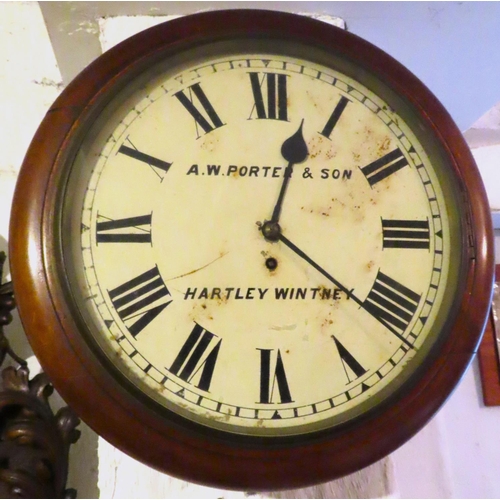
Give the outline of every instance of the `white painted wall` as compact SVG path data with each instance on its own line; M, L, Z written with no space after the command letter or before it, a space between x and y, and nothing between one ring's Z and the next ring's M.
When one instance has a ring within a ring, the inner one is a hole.
M448 108L464 131L499 100L500 52L490 48L500 45L500 4L419 3L413 4L362 2L354 3L284 2L279 4L265 3L266 7L300 11L325 12L343 17L349 29L377 44L399 59L426 82ZM386 495L404 498L460 498L473 497L496 498L500 497L500 434L497 429L500 421L500 408L483 408L477 368L473 365L458 388L441 411L423 431L391 456L394 472L385 491ZM25 151L45 111L62 89L61 77L38 3L0 3L0 202L0 250L7 250L8 221L15 179ZM76 487L83 498L165 498L242 498L244 493L224 492L181 482L160 474L128 458L96 436L83 425L84 435L72 450L70 486ZM493 207L500 208L500 167L498 163L500 144L489 145L472 150L487 184L488 196ZM8 332L21 356L31 356L17 319ZM220 5L211 2L184 4L170 2L173 15ZM76 37L78 29L95 29L95 23L74 28ZM69 3L67 9L69 24L75 4ZM36 370L36 360L30 357L30 365ZM253 2L245 6L264 7ZM245 5L228 3L224 7Z

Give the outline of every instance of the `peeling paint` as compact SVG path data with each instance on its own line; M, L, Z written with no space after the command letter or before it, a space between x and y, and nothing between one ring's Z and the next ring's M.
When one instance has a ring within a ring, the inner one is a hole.
M89 34L96 35L100 34L99 26L96 22L88 20L84 20L79 23L79 27L74 30L75 31L68 31L66 35L71 36L77 33L81 32L85 32Z
M44 77L40 80L32 80L32 83L45 87L52 87L57 89L58 90L62 90L64 87L63 81L57 82L51 79Z

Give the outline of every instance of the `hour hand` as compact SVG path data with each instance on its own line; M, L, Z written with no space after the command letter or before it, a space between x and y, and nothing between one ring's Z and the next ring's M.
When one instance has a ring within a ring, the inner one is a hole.
M278 223L284 198L294 165L305 161L309 154L307 145L304 139L302 130L304 120L302 120L298 130L290 137L283 142L281 149L281 153L283 157L288 163L284 174L284 178L277 202L274 208L271 219L271 223Z

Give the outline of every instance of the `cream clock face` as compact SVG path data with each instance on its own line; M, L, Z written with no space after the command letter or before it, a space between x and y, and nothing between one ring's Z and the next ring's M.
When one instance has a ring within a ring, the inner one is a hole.
M91 128L75 160L64 203L63 246L72 294L94 342L123 377L161 406L206 426L248 435L292 435L332 427L369 411L400 390L415 375L436 343L450 307L444 293L454 287L459 257L453 251L460 239L455 205L445 192L446 176L438 158L432 157L417 123L411 123L385 99L390 90L379 91L337 69L296 57L257 52L216 56L185 62L138 85Z

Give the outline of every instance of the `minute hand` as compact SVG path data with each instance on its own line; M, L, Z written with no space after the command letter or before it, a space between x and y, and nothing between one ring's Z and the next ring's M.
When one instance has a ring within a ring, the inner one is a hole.
M371 311L367 308L366 304L353 294L352 291L348 289L326 271L315 262L299 248L281 233L278 239L281 241L294 252L330 281L338 288L348 295L347 296L372 315ZM383 323L391 332L411 349L415 349L413 345L397 331L389 325L385 323Z

